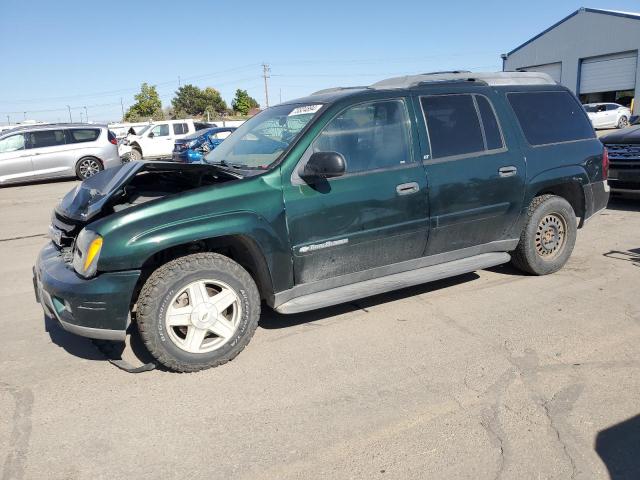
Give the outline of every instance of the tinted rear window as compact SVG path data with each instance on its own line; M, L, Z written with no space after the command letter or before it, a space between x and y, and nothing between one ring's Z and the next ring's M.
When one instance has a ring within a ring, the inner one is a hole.
M78 143L95 141L99 137L100 133L100 129L73 129L69 131L72 144L73 143Z
M188 133L188 125L185 123L181 123L177 124L173 124L173 133L177 135L184 134Z
M582 107L570 93L562 91L553 91L549 92L521 92L508 94L508 98L528 142L532 145L540 145L563 142L594 138L593 128L587 118Z
M432 158L439 158L485 151L482 132L477 112L471 94L460 95L425 96L421 98L421 102L428 128L431 146Z

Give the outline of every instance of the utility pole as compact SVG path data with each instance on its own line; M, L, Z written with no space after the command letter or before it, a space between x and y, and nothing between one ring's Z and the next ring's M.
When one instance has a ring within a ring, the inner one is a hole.
M26 120L26 112L27 114L26 110L24 113L23 111L23 120Z
M181 79L179 74L178 76L178 85L180 89L181 86Z
M66 105L68 109L69 115L69 119L70 123L73 123L72 118L71 111L71 107L68 105Z
M122 96L120 99L122 115L122 121L124 121L125 114L124 111L123 101Z
M88 122L88 118L87 107L85 106L83 107L85 111L85 122L89 123Z
M279 92L279 103L282 103L282 90L280 87Z
M263 74L265 93L265 100L266 106L268 109L269 105L268 84L267 79L270 78L270 67L269 65L265 63L266 64L262 64L263 70Z
M206 110L207 120L208 124L210 121L210 114L208 110Z
M10 116L8 115L6 116L8 125L11 125Z
M81 110L79 114L80 116L80 123L82 123L82 112Z

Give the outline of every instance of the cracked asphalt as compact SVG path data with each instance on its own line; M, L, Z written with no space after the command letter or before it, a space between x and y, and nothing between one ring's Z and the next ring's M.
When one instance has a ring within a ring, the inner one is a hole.
M31 265L43 243L52 205L76 182L55 182L0 189L0 297L4 307L0 313L0 479L155 479L159 478L224 479L639 479L640 470L640 201L617 201L580 231L574 254L565 269L548 277L527 277L508 267L499 267L311 313L285 317L266 310L253 340L236 360L215 370L180 375L157 370L133 376L112 366L90 341L68 334L44 317L31 288ZM124 353L130 359L142 358L135 341Z

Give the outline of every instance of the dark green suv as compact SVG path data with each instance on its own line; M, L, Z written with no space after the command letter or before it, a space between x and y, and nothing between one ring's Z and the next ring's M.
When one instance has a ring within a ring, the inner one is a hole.
M555 272L565 264L576 242L577 228L608 203L607 157L575 95L540 73L466 73L454 72L394 78L367 87L330 89L268 109L249 120L206 157L206 163L188 165L134 162L103 172L83 182L56 206L50 230L53 241L42 249L33 273L36 293L46 313L71 332L94 338L121 340L133 320L149 350L158 361L173 371L193 371L222 364L234 358L248 343L258 324L262 301L282 314L306 311L509 262L526 273L540 275Z

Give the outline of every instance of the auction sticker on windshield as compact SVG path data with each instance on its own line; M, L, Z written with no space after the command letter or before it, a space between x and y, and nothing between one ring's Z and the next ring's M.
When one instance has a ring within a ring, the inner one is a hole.
M316 113L322 106L322 104L315 104L311 105L306 105L293 109L288 115L289 117L294 116L307 114Z

